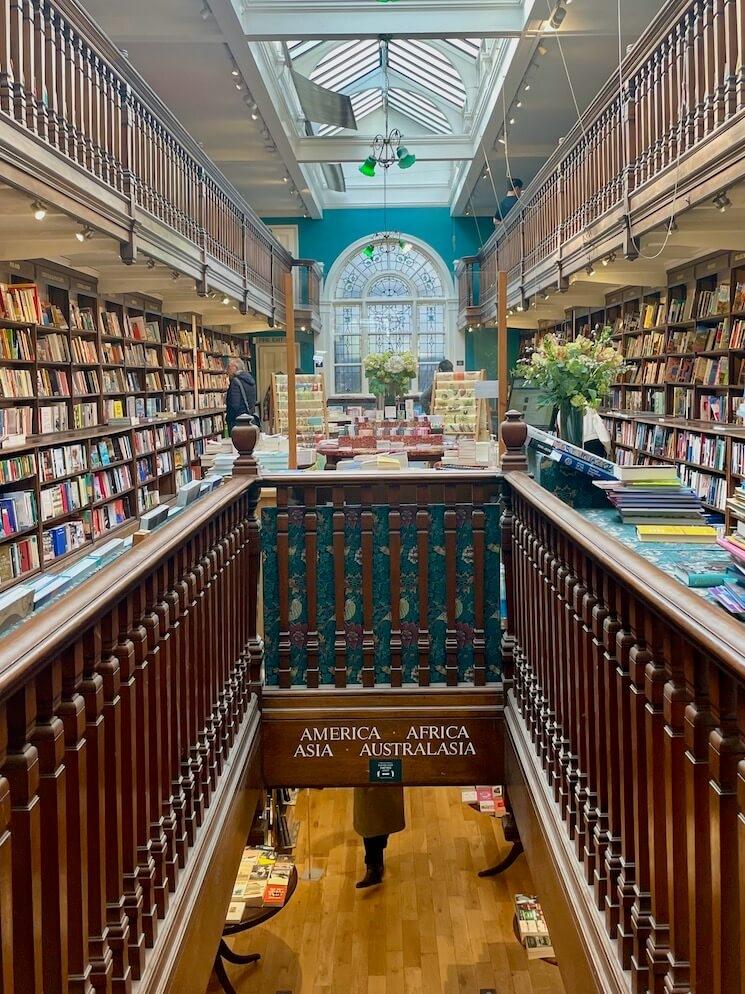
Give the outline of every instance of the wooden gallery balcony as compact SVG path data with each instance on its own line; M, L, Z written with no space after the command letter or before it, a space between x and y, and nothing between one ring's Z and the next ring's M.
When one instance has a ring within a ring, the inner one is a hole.
M141 262L143 270L128 289L142 291L157 275L143 269L149 259L191 279L203 301L226 296L245 314L255 311L279 323L285 321L284 277L290 271L292 258L156 95L74 0L0 0L0 171L6 228L0 247L2 259L47 258L65 254L70 235L42 242L40 225L31 234L19 225L29 214L29 200L41 200L56 217L66 216L111 238L122 261L132 267ZM12 196L16 190L29 199Z
M673 214L677 217L745 179L745 37L741 29L745 12L745 0L668 0L633 47L583 115L536 176L504 222L500 224L478 257L481 280L480 315L467 318L493 325L496 317L493 271L506 272L508 305L524 307L546 291L570 292L575 274L609 256L637 262L641 271L656 256L654 249L644 253L641 240L668 225ZM460 267L461 303L469 297L472 265ZM645 274L628 267L616 281L621 284L645 283Z
M3 640L0 671L0 985L2 994L104 990L204 993L243 845L263 786L365 784L383 766L409 785L504 782L550 927L567 991L741 994L745 903L745 655L742 628L544 490L526 472L523 425L503 427L507 450L502 473L286 474L259 480L251 453L253 428L235 430L241 456L234 478Z

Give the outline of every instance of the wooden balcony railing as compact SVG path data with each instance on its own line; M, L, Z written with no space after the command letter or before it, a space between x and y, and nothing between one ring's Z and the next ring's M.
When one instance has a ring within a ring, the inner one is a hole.
M296 324L306 325L307 330L320 331L321 327L320 307L321 275L321 270L318 264L312 260L302 260L293 260L295 302L294 302L297 319Z
M500 681L499 517L497 473L487 471L442 474L436 471L414 474L405 473L306 473L264 477L263 486L276 489L276 507L262 511L264 594L265 682L268 687L427 687L433 685L482 687Z
M508 731L514 715L516 746L550 798L552 817L574 850L570 868L597 910L583 924L588 935L595 927L611 958L617 956L620 984L601 988L639 992L669 991L734 994L743 990L743 929L745 914L745 649L743 627L588 522L521 472L520 432L508 442L503 553L507 577L508 629L504 646L505 679L513 684L507 699Z
M214 822L228 817L245 771L252 723L246 717L257 704L250 691L259 685L261 648L254 628L259 559L256 480L245 476L228 481L129 553L0 642L0 993L27 994L130 990L132 980L142 980L141 991L165 991L163 957L173 963L196 900L196 890L177 912L178 929L168 931L169 904L178 902L183 886L194 887L193 852L203 868L215 854ZM204 989L229 898L229 881L217 897L215 939L202 965ZM156 951L160 953L161 972L154 978Z
M272 275L288 268L291 258L247 204L198 147L140 76L129 66L75 0L0 0L0 120L9 121L82 172L129 199L132 204L182 236L204 253L203 264L244 290L241 299L249 292L271 300L272 289L282 285Z
M742 124L745 113L745 84L740 67L745 63L745 36L741 29L745 13L745 0L668 0L623 61L620 76L616 70L586 112L534 180L504 223L499 226L480 254L482 274L494 258L494 268L507 273L509 303L515 303L557 282L599 257L593 254L594 241L613 236L620 245L638 218L640 223L660 224L659 211L677 195L679 203L694 203L709 194L725 152L730 169L726 182L745 175L742 137L734 126ZM658 211L657 218L645 223L645 214L653 215L652 206ZM483 319L489 320L494 314L488 307ZM482 301L490 302L482 284Z

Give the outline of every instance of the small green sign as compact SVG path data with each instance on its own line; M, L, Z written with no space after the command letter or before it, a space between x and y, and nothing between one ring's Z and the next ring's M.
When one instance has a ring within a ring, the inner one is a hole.
M385 760L369 759L369 781L372 783L402 783L402 763L401 759Z

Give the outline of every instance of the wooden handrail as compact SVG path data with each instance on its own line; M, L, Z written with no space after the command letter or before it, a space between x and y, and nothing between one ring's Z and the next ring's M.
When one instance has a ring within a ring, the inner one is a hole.
M258 483L248 477L229 478L219 489L204 497L152 534L151 539L135 547L102 570L96 572L56 604L44 610L0 640L0 702L7 699L21 683L29 679L52 656L60 652L88 626L109 609L113 602L128 595L163 562L218 514Z
M704 599L589 521L536 482L525 472L513 472L504 477L509 486L555 525L572 536L572 540L605 571L636 594L645 598L657 613L705 652L715 657L727 666L736 677L745 680L745 628L719 607Z

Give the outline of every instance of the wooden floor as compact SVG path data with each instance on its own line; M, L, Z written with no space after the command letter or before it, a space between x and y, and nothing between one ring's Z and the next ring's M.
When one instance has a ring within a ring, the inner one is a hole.
M238 966L227 964L227 971L239 994L478 994L485 989L501 994L564 994L557 967L538 961L529 962L513 934L513 894L536 892L523 855L502 877L479 880L477 870L493 864L508 850L497 823L461 804L459 788L418 788L406 790L407 830L390 838L384 885L360 893L353 886L363 873L363 845L352 829L352 790L330 789L310 792L313 865L324 868L322 880L300 883L290 903L269 924L229 940L237 952L261 952L263 959L259 965ZM301 871L307 864L307 790L298 798L298 810L303 824L296 854ZM221 990L213 975L209 994Z

